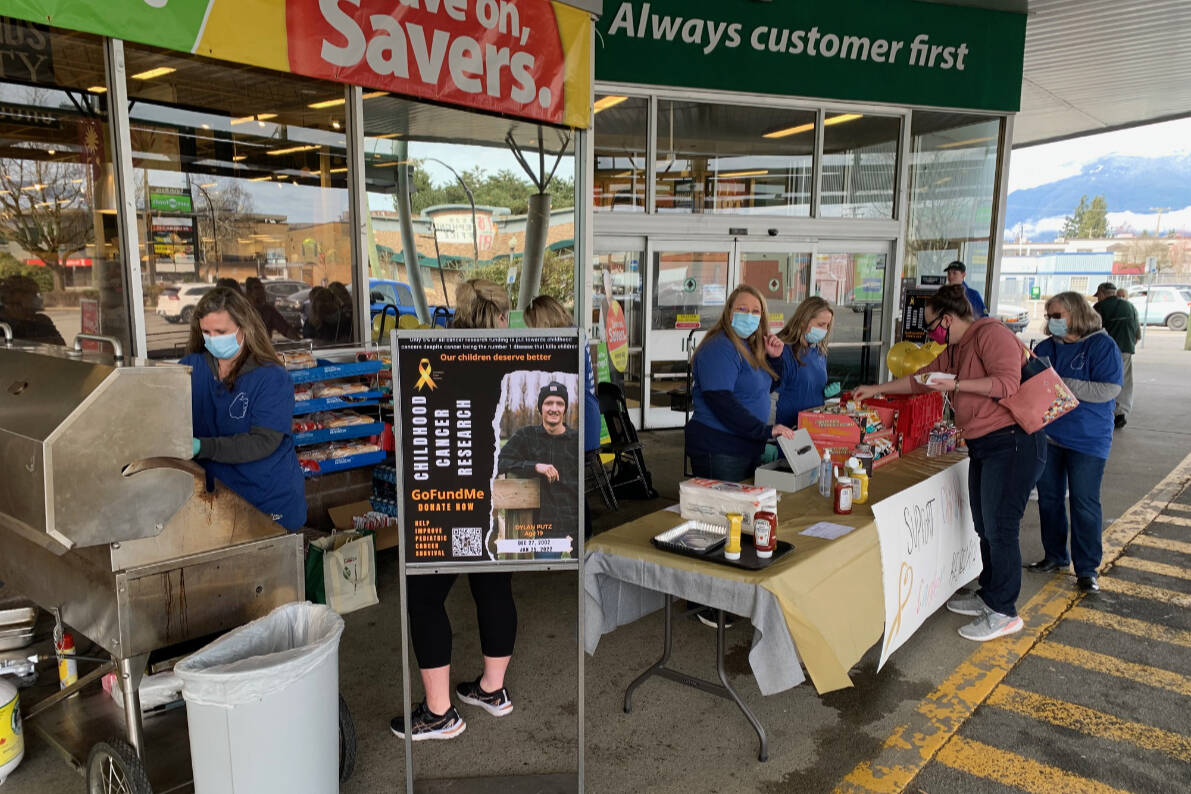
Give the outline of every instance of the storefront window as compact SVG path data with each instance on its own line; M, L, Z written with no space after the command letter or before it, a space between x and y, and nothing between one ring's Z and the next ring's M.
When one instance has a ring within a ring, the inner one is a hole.
M341 85L145 47L126 45L127 81L142 270L146 297L155 307L146 318L150 355L172 358L182 354L188 334L186 325L200 296L221 279L233 279L241 289L249 277L262 280L265 301L273 304L281 318L272 331L275 341L300 337L318 346L353 342L351 253L349 240L346 141L343 128L345 90Z
M686 101L661 100L658 104L656 182L656 201L658 213L739 213L808 217L810 209L816 114L812 111L767 107L721 105Z
M640 405L642 391L641 374L641 359L644 334L641 265L644 253L638 249L596 253L594 258L592 290L593 299L591 340L598 348L599 380L612 382L620 386L626 397L629 407L635 409Z
M966 279L969 285L984 294L996 185L1000 119L955 113L914 111L911 125L911 142L909 222L904 276L919 282L924 275L941 277L947 264L958 259L967 265Z
M820 216L825 217L887 219L893 217L895 175L900 124L900 118L845 112L827 112L824 122L823 162L820 207Z
M648 99L615 95L597 95L594 105L594 174L593 201L596 212L644 212L646 208L646 188L649 175L647 156L648 126Z
M457 284L471 278L485 278L507 286L513 306L517 305L527 249L541 255L540 294L551 295L573 311L575 298L575 189L574 132L452 108L432 106L390 96L373 96L364 92L365 176L369 206L371 295L374 313L393 303L401 315L413 312L402 220L401 168L409 174L409 204L414 247L428 304L433 307L454 307Z
M18 340L68 345L80 331L115 336L130 350L129 310L118 243L115 185L109 129L102 41L98 37L0 18L6 56L0 64L0 137L5 142L0 157L0 320L9 324Z

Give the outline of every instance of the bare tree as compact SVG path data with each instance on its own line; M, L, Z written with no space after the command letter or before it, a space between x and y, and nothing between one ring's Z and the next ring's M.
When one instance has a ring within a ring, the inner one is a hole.
M82 164L42 159L0 158L0 232L42 261L53 275L53 290L63 290L67 260L92 242L94 237L94 221L87 193L86 166Z
M213 266L216 273L223 257L239 235L244 216L253 212L252 200L241 184L235 181L223 180L214 188L209 189L198 186L198 204L196 208L198 217L199 245L204 266L201 276L206 280L211 275Z

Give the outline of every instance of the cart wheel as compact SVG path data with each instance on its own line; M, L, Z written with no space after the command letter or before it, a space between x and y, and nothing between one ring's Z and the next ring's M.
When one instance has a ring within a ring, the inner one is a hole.
M152 789L142 762L134 749L124 739L112 738L94 745L89 754L86 768L87 794L153 794Z
M344 783L352 776L356 760L357 738L354 723L345 699L340 694L339 699L339 782Z

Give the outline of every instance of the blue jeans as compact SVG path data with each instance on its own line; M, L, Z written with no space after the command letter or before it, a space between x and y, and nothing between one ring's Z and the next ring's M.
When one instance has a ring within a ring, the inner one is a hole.
M979 539L983 568L979 578L980 596L988 607L1004 615L1015 616L1021 581L1020 525L1030 494L1042 471L1046 456L1046 438L1042 432L1029 434L1015 425L967 441L970 456L969 491L974 524Z
M752 478L760 461L760 457L746 457L730 455L706 453L690 453L692 471L696 477L707 478L731 482L739 482L743 480Z
M1046 463L1037 485L1041 535L1046 557L1062 565L1073 562L1076 576L1095 576L1102 558L1101 534L1103 521L1100 498L1101 482L1107 460L1049 443ZM1070 506L1070 557L1068 553L1068 516L1066 501L1069 493Z

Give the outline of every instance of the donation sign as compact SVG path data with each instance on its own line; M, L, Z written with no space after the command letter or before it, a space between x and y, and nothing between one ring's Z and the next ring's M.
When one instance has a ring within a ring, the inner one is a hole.
M417 563L553 560L575 555L578 536L581 458L578 421L583 407L583 380L578 370L579 346L577 334L540 336L453 335L439 331L398 336L394 362L400 389L399 427L402 493L407 562Z
M879 667L956 591L979 574L982 569L978 538L971 517L968 487L969 460L965 458L934 476L873 505L880 545L885 609L884 637Z

